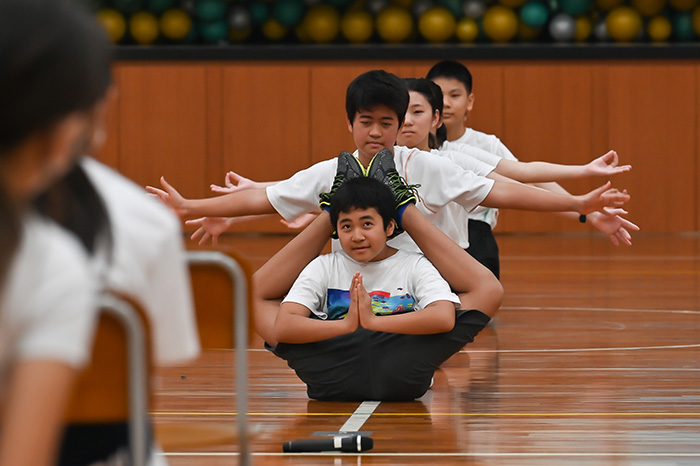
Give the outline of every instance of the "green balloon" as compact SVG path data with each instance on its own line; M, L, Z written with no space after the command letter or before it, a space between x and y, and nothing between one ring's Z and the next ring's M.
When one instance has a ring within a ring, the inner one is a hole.
M226 4L225 0L200 0L195 3L195 12L201 21L210 22L220 20L225 16L226 10Z
M175 0L146 0L146 8L153 13L157 15L161 14L165 11L173 6Z
M113 0L113 5L115 9L124 14L132 14L137 12L141 10L143 6L142 4L142 0Z
M250 16L253 24L258 26L263 24L269 19L270 13L266 2L262 0L257 0L250 4L249 10Z
M288 27L292 27L298 24L302 19L304 11L304 5L302 0L277 0L273 7L273 17L281 24Z
M222 20L207 22L199 22L199 30L200 36L204 42L211 43L217 43L225 41L228 36L228 23L226 19Z
M589 11L591 7L591 0L561 0L560 5L562 9L567 13L572 16L578 16L583 14Z
M695 32L693 28L692 16L692 12L679 12L674 15L672 23L673 25L673 34L677 41L684 42L692 41L695 36Z
M543 26L547 21L549 17L549 9L544 4L536 0L529 2L522 7L520 11L520 18L525 25L535 28Z

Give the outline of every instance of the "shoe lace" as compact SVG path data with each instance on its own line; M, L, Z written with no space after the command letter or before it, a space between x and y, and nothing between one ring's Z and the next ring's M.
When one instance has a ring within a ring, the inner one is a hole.
M395 196L400 197L410 197L411 195L418 198L418 193L417 189L422 185L418 184L408 184L405 179L396 171L392 171L386 174L388 179L395 192Z

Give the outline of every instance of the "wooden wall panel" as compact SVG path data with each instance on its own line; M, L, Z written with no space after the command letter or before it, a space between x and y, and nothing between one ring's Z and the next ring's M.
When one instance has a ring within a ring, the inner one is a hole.
M208 184L206 176L208 136L207 131L207 90L206 67L195 64L161 64L151 65L140 63L119 65L116 70L120 87L119 158L119 170L140 185L157 184L162 174L187 197L200 197L206 194Z
M423 76L434 62L339 61L335 62L226 62L165 63L121 62L114 67L120 96L108 120L109 138L99 157L140 184L155 184L163 174L187 196L209 196L210 183L222 184L224 172L230 169L256 180L282 179L309 165L355 147L345 122L344 98L347 84L361 72L382 67L402 77ZM470 117L471 127L499 136L522 161L540 159L582 164L612 148L619 152L622 162L634 164L633 173L617 177L616 185L628 188L634 197L629 205L630 219L640 224L646 232L698 230L700 198L698 179L700 84L700 65L684 62L503 62L483 61L467 63L474 76L475 108ZM498 231L581 231L581 227L549 214L503 212ZM274 219L240 227L242 231L287 231ZM597 182L564 183L564 187L578 193L595 186Z
M565 164L584 164L600 154L592 152L594 136L592 127L593 111L593 100L592 73L587 65L533 63L505 65L504 70L504 129L502 134L497 134L516 157L523 161L541 160ZM581 226L570 219L554 214L508 211L502 211L499 230L516 232L533 231L581 230ZM586 179L560 183L568 191L577 194L584 193L606 180L591 181Z
M622 177L633 198L629 204L629 210L643 229L654 232L681 231L694 230L697 226L698 206L695 201L695 191L698 180L697 157L698 110L696 93L698 88L694 66L667 63L609 65L601 70L605 76L609 102L608 111L609 145L615 147L628 163L633 163L633 172Z

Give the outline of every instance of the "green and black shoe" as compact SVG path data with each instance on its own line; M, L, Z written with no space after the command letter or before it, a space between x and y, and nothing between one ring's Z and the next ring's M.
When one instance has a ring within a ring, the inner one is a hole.
M340 186L347 180L364 176L364 172L362 167L358 160L351 154L348 152L344 151L339 154L336 174L330 192L320 194L320 200L319 205L321 209L330 210L331 201Z

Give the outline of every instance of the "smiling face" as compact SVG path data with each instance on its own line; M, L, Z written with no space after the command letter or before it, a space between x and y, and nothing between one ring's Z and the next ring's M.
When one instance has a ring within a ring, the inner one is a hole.
M354 260L360 262L372 262L382 260L390 256L394 250L386 245L387 237L393 233L394 227L393 219L385 230L382 218L375 208L354 208L346 212L340 212L337 224L337 231L342 249Z
M457 79L440 77L433 80L442 89L444 105L442 119L448 131L448 138L451 140L455 139L452 134L461 132L460 137L464 132L464 128L469 112L472 110L474 101L474 93L468 93L463 83Z
M352 122L348 122L348 128L351 132L358 151L360 162L367 168L374 155L382 149L386 148L393 152L393 147L395 143L400 126L397 114L387 106L379 105L368 110L360 110L356 113Z
M429 142L429 134L437 129L440 123L440 116L438 111L433 109L429 102L422 93L415 91L410 91L410 101L404 124L399 133L397 140L398 144L411 148L416 148L426 151L430 151Z

